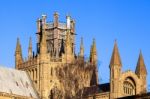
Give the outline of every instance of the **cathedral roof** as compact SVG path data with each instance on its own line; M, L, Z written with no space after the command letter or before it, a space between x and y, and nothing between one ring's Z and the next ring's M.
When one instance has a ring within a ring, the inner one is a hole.
M101 84L89 87L85 87L83 91L83 96L85 97L91 95L93 95L99 93L110 92L110 83L103 83L105 84Z
M0 66L0 92L3 93L11 94L16 95L22 96L29 97L37 99L38 97L37 93L36 92L33 87L32 83L28 75L25 71L15 70L16 69L5 68Z

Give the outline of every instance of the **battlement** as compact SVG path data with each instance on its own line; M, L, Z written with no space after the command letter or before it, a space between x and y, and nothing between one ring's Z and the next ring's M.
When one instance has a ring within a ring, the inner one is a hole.
M40 46L42 35L43 35L42 33L45 29L46 35L47 47L48 51L52 56L53 57L60 57L59 54L61 52L62 40L63 42L63 46L65 46L65 44L67 33L68 29L70 32L71 38L70 36L72 47L72 51L74 54L75 50L75 22L70 16L66 16L66 22L63 22L59 21L59 17L58 13L55 12L54 15L54 21L49 22L47 21L47 17L46 15L42 15L42 18L41 18L37 20L37 51L39 55L40 50Z

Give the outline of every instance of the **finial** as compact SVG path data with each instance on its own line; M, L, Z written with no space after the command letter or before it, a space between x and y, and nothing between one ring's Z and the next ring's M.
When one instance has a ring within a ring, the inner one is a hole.
M59 14L56 10L54 13L54 16L59 16Z

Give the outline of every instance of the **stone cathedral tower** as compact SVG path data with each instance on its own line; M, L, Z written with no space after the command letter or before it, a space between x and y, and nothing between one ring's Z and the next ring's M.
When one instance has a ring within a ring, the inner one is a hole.
M75 35L76 37L75 28L75 22L70 16L66 16L66 22L59 22L59 13L54 13L54 22L47 22L47 15L42 15L42 18L37 19L37 41L36 45L37 47L35 52L33 52L32 47L32 38L29 39L29 43L27 59L23 59L21 45L18 37L15 54L15 64L16 69L26 71L31 79L40 99L113 99L125 97L130 96L145 94L146 92L147 83L146 82L147 72L143 56L141 50L138 60L135 72L129 71L131 70L126 71L122 71L122 66L123 66L116 40L115 42L109 66L110 70L110 83L99 84L98 79L98 71L97 67L98 63L97 55L96 42L94 38L91 46L89 59L87 61L84 56L84 52L85 48L84 47L83 38L81 38L80 49L78 56L75 51Z
M38 19L37 22L37 48L36 53L32 52L32 42L31 37L29 41L28 54L28 59L24 60L22 57L22 54L21 45L18 38L17 42L16 53L15 52L16 69L27 71L30 76L35 87L41 99L55 99L78 98L82 96L82 91L84 87L88 87L93 86L98 84L98 80L97 63L97 59L96 44L94 39L93 42L91 49L90 57L89 61L85 61L84 58L84 52L83 37L81 40L80 50L80 54L77 56L75 52L75 21L69 16L66 17L66 23L64 22L60 22L59 19L59 15L58 13L54 13L54 21L52 22L47 22L47 17L46 15L42 15L42 19Z

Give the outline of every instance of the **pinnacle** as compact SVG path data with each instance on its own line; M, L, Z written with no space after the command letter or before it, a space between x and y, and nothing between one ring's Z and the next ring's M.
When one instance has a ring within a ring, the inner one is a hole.
M29 48L32 48L32 38L30 36L29 43Z
M93 52L96 52L96 42L94 37L93 40L93 45L92 46Z
M21 49L20 40L21 39L17 38L17 43L16 48L16 52L21 52Z
M84 48L83 41L83 37L81 37L81 41L80 48L80 56L82 56L83 58L84 54Z

